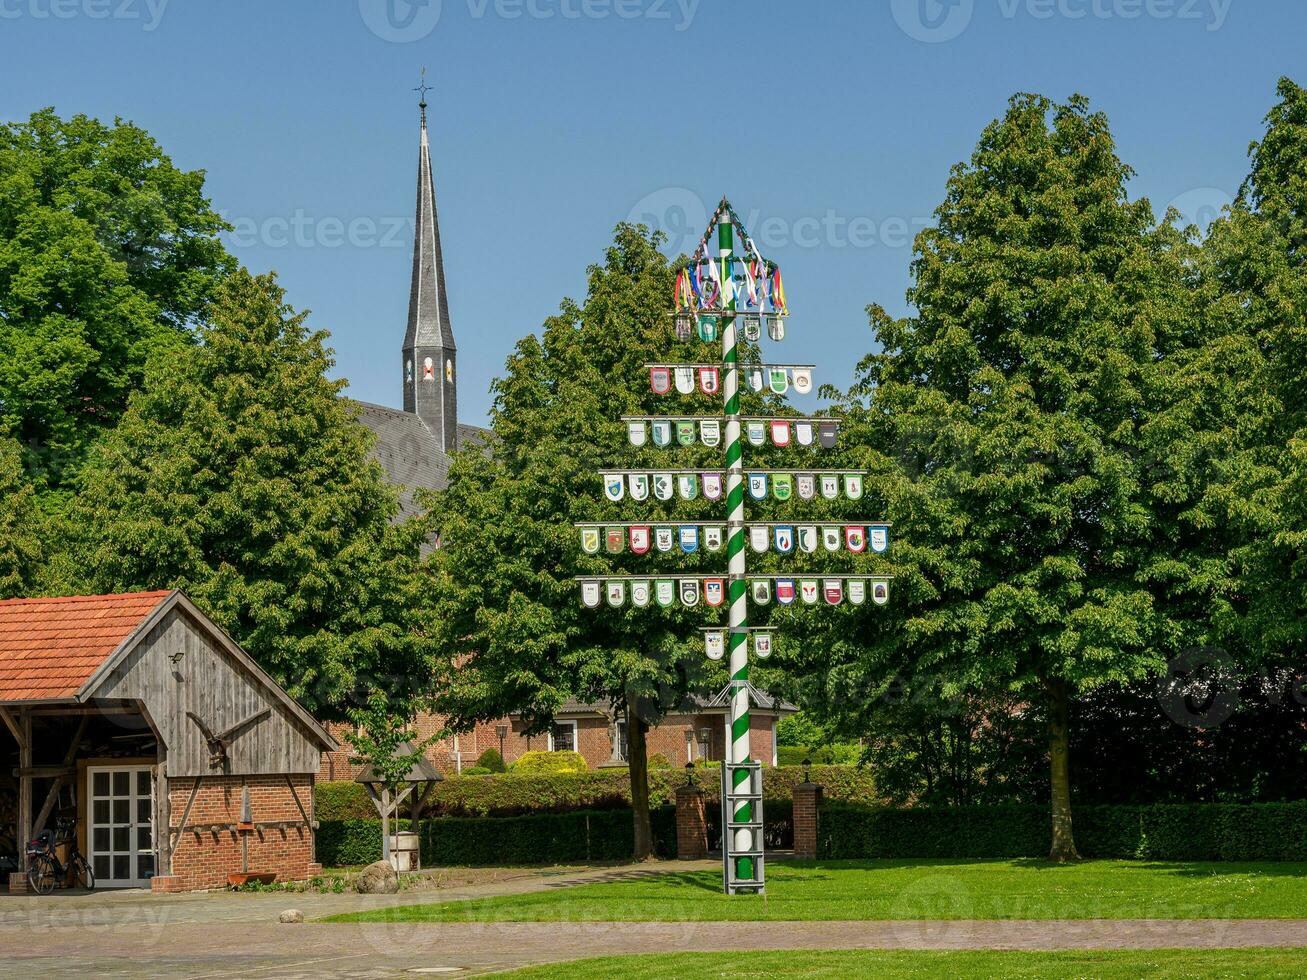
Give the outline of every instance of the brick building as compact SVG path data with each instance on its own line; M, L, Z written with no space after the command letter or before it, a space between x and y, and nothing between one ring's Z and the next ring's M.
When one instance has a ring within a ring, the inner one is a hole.
M14 780L0 783L0 813L12 814L12 823L0 830L0 854L26 864L24 843L59 821L71 823L99 887L149 886L161 892L225 887L233 874L268 873L285 882L315 875L313 788L322 753L339 747L334 739L217 626L176 590L143 593L0 601L0 771ZM25 890L28 881L22 869L8 879L10 890Z
M627 765L625 720L601 705L569 701L557 714L550 732L527 736L522 720L512 717L479 724L470 732L443 738L428 749L427 756L443 771L451 773L473 766L482 752L494 747L510 765L528 751L574 750L580 752L590 769ZM700 760L720 761L726 757L728 712L725 690L715 698L696 698L688 710L669 714L646 734L647 755L663 755L673 767ZM776 726L779 719L798 710L795 706L752 687L751 744L753 758L774 766L776 761ZM349 762L349 747L343 743L344 728L333 725L333 732L343 744L340 749L324 753L317 777L323 781L353 779L361 767ZM418 718L417 729L425 737L441 730L444 720L428 715Z

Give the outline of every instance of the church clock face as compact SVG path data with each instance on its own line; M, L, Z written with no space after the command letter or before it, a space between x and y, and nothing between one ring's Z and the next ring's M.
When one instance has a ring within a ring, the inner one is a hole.
M411 359L407 359L405 366L405 383L411 383L413 379L413 363Z
M445 376L447 382L452 382L454 370L452 358L447 358L445 362Z
M424 380L434 380L434 370L433 359L430 357L425 357L423 364L423 374Z

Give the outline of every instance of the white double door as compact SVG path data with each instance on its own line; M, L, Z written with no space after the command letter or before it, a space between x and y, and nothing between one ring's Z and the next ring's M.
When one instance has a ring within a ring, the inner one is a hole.
M87 837L88 856L98 887L144 887L155 872L154 843L155 839L152 771L150 767L128 766L87 767L89 827Z

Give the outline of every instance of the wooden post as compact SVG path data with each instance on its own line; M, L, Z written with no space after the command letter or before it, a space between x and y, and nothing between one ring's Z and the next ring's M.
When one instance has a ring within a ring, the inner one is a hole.
M391 810L390 788L383 785L381 792L382 803L381 807L383 842L383 861L391 864L389 817Z
M19 720L20 737L19 742L19 787L17 833L17 846L20 872L25 873L28 869L26 852L27 844L31 836L31 826L33 791L32 776L30 772L33 763L32 742L32 725L30 709L20 709Z

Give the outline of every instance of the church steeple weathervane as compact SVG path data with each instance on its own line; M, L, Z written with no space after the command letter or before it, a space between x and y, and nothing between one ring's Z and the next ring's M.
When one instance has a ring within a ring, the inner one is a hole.
M450 452L457 446L456 348L449 315L426 119L426 93L431 87L426 84L424 67L420 85L414 89L420 96L420 144L412 276L407 329L403 346L404 410L419 416L439 441L443 451Z

